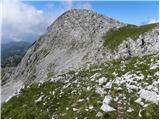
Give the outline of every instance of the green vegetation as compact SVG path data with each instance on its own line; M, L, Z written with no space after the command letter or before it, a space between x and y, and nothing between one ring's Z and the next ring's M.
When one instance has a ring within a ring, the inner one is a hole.
M13 55L15 56L11 56L6 58L2 60L2 66L5 67L12 67L17 66L20 62L22 58L22 56L18 55Z
M103 46L108 48L112 50L113 50L120 44L125 40L127 40L128 37L135 39L137 37L141 34L142 34L152 29L157 26L157 23L153 23L155 24L151 24L139 26L129 25L122 27L118 29L113 29L106 33L103 37L104 41Z
M53 72L49 72L48 71L47 76L48 79L54 76L55 73Z
M105 93L102 95L96 92L97 87L103 87L109 80L113 81L118 77L123 78L124 75L128 73L132 74L139 76L144 75L143 80L136 80L140 86L144 87L144 81L151 85L154 81L158 81L158 77L154 74L158 72L158 67L154 69L150 69L150 64L155 64L158 60L158 55L146 55L142 57L131 57L126 60L113 60L109 62L105 62L100 64L93 64L89 66L91 67L86 67L82 68L77 71L69 71L66 73L61 75L61 77L69 76L69 82L65 83L61 81L54 82L50 81L43 83L32 84L31 86L25 86L25 88L21 90L20 94L11 98L8 102L2 104L2 110L1 114L2 118L20 118L18 119L27 118L33 119L35 118L40 119L54 118L60 119L66 118L64 119L71 118L88 118L92 119L97 118L105 119L110 118L132 118L136 119L149 118L157 118L158 120L159 112L158 105L148 102L143 103L150 105L144 108L134 101L138 98L137 92L139 91L135 90L129 93L125 83L120 85L114 83L111 89L105 89ZM116 111L108 112L104 112L100 109L105 95L111 95L112 99L109 105L117 110ZM107 77L108 81L101 85L97 84L97 80L102 77ZM116 97L120 95L124 95L121 97L127 97L122 103L118 103L115 101ZM94 79L96 80L91 80L91 77L95 75L95 73L101 74ZM135 111L127 112L127 111L130 106ZM49 72L47 77L52 77L54 73ZM119 104L122 109L121 114L119 111L117 106L119 106ZM97 112L102 112L102 116L96 116ZM116 89L120 87L123 89ZM146 76L150 74L150 77ZM141 116L138 114L141 113Z
M159 115L159 113L158 115L159 111L158 107L154 104L150 104L146 109L141 112L142 114L145 119L157 119ZM155 112L156 111L158 112Z
M9 67L14 67L18 65L23 57L30 46L30 43L25 42L21 41L22 42L12 42L5 44L0 45L2 46L1 53L1 66L2 68Z

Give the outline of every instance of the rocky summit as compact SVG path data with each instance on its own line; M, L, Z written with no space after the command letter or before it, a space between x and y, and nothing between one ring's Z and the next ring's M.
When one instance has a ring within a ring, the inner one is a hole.
M107 17L90 10L78 9L73 9L68 11L67 11L57 18L48 28L46 33L39 37L32 45L23 58L20 64L12 71L10 76L5 77L7 79L2 86L2 118L158 118L158 50L158 38L159 32L158 23L139 26L132 25L120 22L109 17Z

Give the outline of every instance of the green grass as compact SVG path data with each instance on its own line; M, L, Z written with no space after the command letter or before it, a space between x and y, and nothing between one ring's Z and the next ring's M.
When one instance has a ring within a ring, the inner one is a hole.
M48 72L47 75L48 80L49 79L55 75L55 73L53 72Z
M128 37L129 39L129 37L134 39L139 36L139 35L144 33L152 29L157 26L157 23L155 23L153 24L144 25L140 26L128 25L115 30L116 29L113 29L108 32L103 36L104 42L103 41L103 46L108 48L112 50L115 50L117 46L123 42L125 39L126 41Z
M159 111L158 107L154 104L150 104L147 108L142 111L141 113L144 119L157 119L157 116L159 116L159 113L158 115ZM155 112L156 110L157 112Z
M101 87L104 85L100 85L95 81L91 81L90 77L97 73L102 74L97 79L104 76L108 78L109 80L113 80L117 77L121 77L126 73L130 72L138 75L137 71L141 71L142 74L151 74L151 78L148 78L144 75L145 77L143 81L138 81L141 86L144 80L150 84L152 84L153 80L158 80L158 75L156 78L154 75L158 70L158 68L154 70L150 70L150 63L158 61L158 55L146 55L142 57L130 57L126 61L118 59L119 60L114 60L100 64L94 64L87 68L82 68L77 71L71 70L66 73L60 76L71 76L69 83L57 82L52 82L50 81L39 84L33 84L29 87L27 86L21 91L19 95L13 97L7 102L2 104L1 115L2 118L20 118L18 119L27 118L33 119L36 118L43 118L47 119L52 118L52 115L54 115L54 118L61 119L66 118L64 119L71 118L69 119L80 118L87 118L94 119L99 118L103 119L114 118L119 118L119 114L117 111L113 112L103 112L100 108L105 95L108 94L112 96L112 98L116 98L117 95L122 94L128 98L124 102L128 103L123 106L123 117L132 119L133 118L137 119L142 118L158 118L158 105L150 103L148 107L143 109L141 113L142 117L138 116L139 112L142 108L139 104L133 102L138 98L137 91L133 91L132 93L128 93L126 86L123 83L120 87L124 89L120 90L116 90L117 84L113 84L111 90L105 90L107 94L102 95L96 93L95 90L97 87ZM117 102L112 99L110 106L116 109ZM135 111L128 113L127 110L130 105ZM103 115L100 117L96 117L97 112L102 112ZM52 77L54 73L49 72L47 77ZM43 96L41 101L35 102L40 96ZM90 104L95 108L93 109L89 109ZM73 107L79 110L77 111L73 111ZM88 85L92 89L87 90ZM117 76L113 75L114 72L118 74ZM84 101L79 102L80 99L83 99ZM68 106L69 110L65 110ZM52 94L54 90L55 94Z

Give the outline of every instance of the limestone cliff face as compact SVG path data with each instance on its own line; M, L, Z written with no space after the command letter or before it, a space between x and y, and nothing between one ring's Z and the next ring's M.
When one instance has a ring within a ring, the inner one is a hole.
M27 52L23 59L16 69L14 73L10 78L10 82L9 82L2 87L2 102L19 89L25 84L30 84L36 82L43 82L48 80L50 74L54 75L59 73L64 72L70 69L77 68L89 62L94 62L108 60L116 58L122 58L127 57L131 55L139 55L151 53L158 53L158 26L150 31L138 37L137 40L133 40L130 38L118 46L118 50L112 52L103 47L103 41L102 36L108 31L112 28L119 28L128 24L126 24L104 16L89 10L80 10L75 9L67 11L63 14L56 20L53 23L48 29L47 32L38 39Z

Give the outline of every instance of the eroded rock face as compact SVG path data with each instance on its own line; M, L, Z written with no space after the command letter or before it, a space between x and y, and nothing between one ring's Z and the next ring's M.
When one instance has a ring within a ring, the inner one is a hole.
M36 82L43 82L49 79L50 75L54 75L69 70L67 69L78 68L86 63L91 62L104 61L116 58L123 58L132 55L146 54L150 52L158 53L158 27L142 35L136 40L129 39L129 40L124 42L120 45L116 51L112 52L103 47L103 41L102 37L106 32L112 28L117 28L127 25L120 22L104 16L89 10L80 10L74 9L66 12L59 17L48 29L46 33L39 38L32 46L27 52L21 62L16 69L15 73L10 77L11 81L2 87L2 102L9 96L15 92L20 86L12 83L20 83L21 85L26 84L30 84ZM5 91L10 91L8 93Z
M15 73L14 72L16 68L17 67L7 67L5 68L1 68L1 77L2 81L1 82L1 86L2 86L7 83L11 75Z

